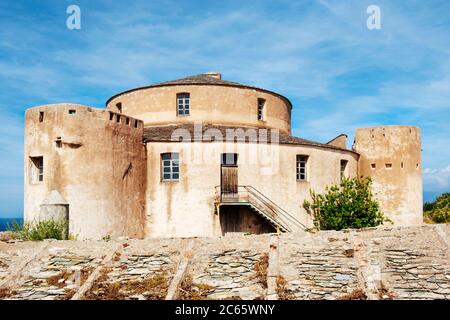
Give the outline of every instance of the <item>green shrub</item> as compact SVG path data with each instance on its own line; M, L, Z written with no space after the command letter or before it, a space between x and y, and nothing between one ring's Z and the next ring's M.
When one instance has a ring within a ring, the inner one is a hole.
M370 189L371 185L371 179L343 178L340 184L328 186L324 194L318 194L311 190L310 191L312 202L305 200L303 206L313 216L315 228L319 230L340 230L350 228L357 228L374 227L386 222L392 222L386 218L380 210L378 202L373 199Z
M67 224L66 222L51 220L42 221L31 223L24 223L23 225L15 223L7 229L13 233L16 238L26 241L38 241L46 239L50 239L63 240L67 238Z
M450 223L450 193L444 193L436 199L436 201L432 203L425 203L423 208L424 210L424 219L426 223Z

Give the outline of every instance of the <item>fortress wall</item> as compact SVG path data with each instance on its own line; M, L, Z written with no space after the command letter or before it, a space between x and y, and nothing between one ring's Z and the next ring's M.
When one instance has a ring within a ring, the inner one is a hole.
M381 209L395 224L404 225L418 225L423 222L422 201L422 172L421 149L420 128L408 126L381 126L360 129L356 128L354 150L361 155L359 163L359 175L363 177L371 176L373 180L373 191L376 198L380 201Z
M298 233L251 236L236 235L218 238L126 240L120 241L53 241L12 243L0 243L0 288L10 288L14 293L7 299L70 299L68 292L77 293L73 296L76 300L84 297L79 294L83 290L90 299L107 299L105 295L99 292L98 285L105 286L112 285L121 288L115 295L115 299L225 299L229 298L252 299L360 299L364 297L374 300L403 299L450 299L450 224L415 227L383 227L359 230L329 231L314 233ZM60 274L74 274L73 264L84 270L89 277L81 289L69 280L60 283L60 290L50 286L44 279ZM20 267L24 261L30 261L24 268ZM43 279L39 284L36 279Z
M340 182L340 159L348 160L346 175L354 177L357 173L357 155L351 152L307 146L285 145L259 145L251 143L226 143L222 142L200 143L189 143L173 142L169 143L149 142L147 146L148 175L147 204L147 237L168 237L213 236L221 235L222 232L218 215L214 214L215 187L220 185L221 177L220 157L222 153L238 153L238 184L253 186L282 208L293 215L307 226L312 226L312 219L302 207L303 201L310 198L310 189L320 192L324 192L326 185ZM161 153L178 152L180 157L180 180L172 182L161 181ZM307 168L309 177L307 182L297 182L296 177L296 154L309 155Z
M109 110L118 111L116 104L121 103L123 113L134 117L143 120L145 125L177 124L198 122L228 125L274 128L290 133L290 107L286 101L277 95L253 89L224 86L200 85L178 85L176 86L164 86L137 90L120 95L109 101L107 106ZM190 116L177 116L176 93L190 93ZM259 121L257 117L258 98L266 99L265 108L265 121Z
M109 234L111 237L124 236L143 237L146 177L145 147L142 143L143 126L142 122L128 117L113 114L107 111L73 104L61 104L44 106L28 109L25 116L25 148L24 153L25 191L24 208L26 221L37 220L41 204L52 189L58 191L69 204L70 233L81 239L89 238L98 239ZM44 176L42 182L33 181L33 165L30 157L44 157Z

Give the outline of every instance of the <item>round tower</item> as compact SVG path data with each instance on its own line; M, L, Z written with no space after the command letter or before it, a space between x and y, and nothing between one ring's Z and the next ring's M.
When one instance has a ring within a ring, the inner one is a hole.
M291 133L291 115L292 103L285 97L272 91L223 80L220 73L213 72L133 89L117 94L109 99L106 103L107 108L113 112L122 113L142 120L146 126L157 126L175 124L179 125L184 124L205 123L221 125L244 126L277 129L285 133Z
M145 147L142 143L143 127L142 121L108 111L75 104L58 104L41 106L28 109L25 115L24 160L24 217L27 222L51 218L68 218L70 233L80 239L99 239L105 236L118 237L122 236L143 237L145 219L144 204L146 164ZM68 207L68 214L61 208L55 208L55 204ZM55 193L59 195L55 200Z
M358 166L359 177L371 177L373 182L372 187L374 197L379 201L382 212L393 221L395 225L409 226L422 224L423 220L422 203L422 174L420 129L412 126L381 126L356 129L355 134L354 150L360 154Z

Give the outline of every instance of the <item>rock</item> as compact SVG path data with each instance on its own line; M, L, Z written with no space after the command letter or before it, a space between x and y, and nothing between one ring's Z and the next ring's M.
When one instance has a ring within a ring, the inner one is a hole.
M150 271L146 268L137 268L135 269L129 269L127 273L130 275L139 275L148 274L149 272Z

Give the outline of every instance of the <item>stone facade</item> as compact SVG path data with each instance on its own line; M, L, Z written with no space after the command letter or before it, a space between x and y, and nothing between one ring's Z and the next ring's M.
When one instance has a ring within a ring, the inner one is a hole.
M220 156L225 153L236 153L238 157L233 180L236 185L238 201L244 196L250 197L249 188L258 194L260 208L254 203L243 203L254 211L254 219L249 218L247 210L236 207L237 212L247 212L234 224L241 227L241 232L262 233L272 228L260 228L266 223L283 230L298 231L312 226L311 218L302 206L304 200L310 199L310 191L323 192L328 185L338 183L342 177L371 176L374 181L374 190L386 215L399 225L416 225L422 222L420 151L420 134L416 127L388 127L357 130L354 151L346 148L346 135L340 135L325 144L291 136L291 102L279 94L267 90L222 80L220 73L210 73L130 90L116 95L107 101L107 110L72 104L47 105L28 109L25 115L25 133L24 174L25 178L24 215L27 222L39 220L39 216L48 216L57 209L45 207L46 212L41 212L42 206L51 193L59 193L69 210L69 233L79 239L96 239L125 236L141 238L221 236L230 231L224 228L223 218L230 209L220 212L221 205L217 187L221 187L224 179ZM163 178L163 155L169 153L178 154L177 178L169 181ZM189 95L189 114L177 114L177 94ZM203 127L200 138L189 136L199 124ZM388 160L392 167L370 170L372 161L383 167ZM298 160L300 156L307 159L304 169L299 168ZM284 224L279 221L284 214L290 222ZM302 179L298 174L302 169L307 173Z
M0 292L3 299L221 299L369 299L377 300L392 299L450 299L450 224L416 227L384 227L362 230L345 230L341 232L297 233L261 235L235 235L219 238L123 240L117 241L57 241L0 243Z

